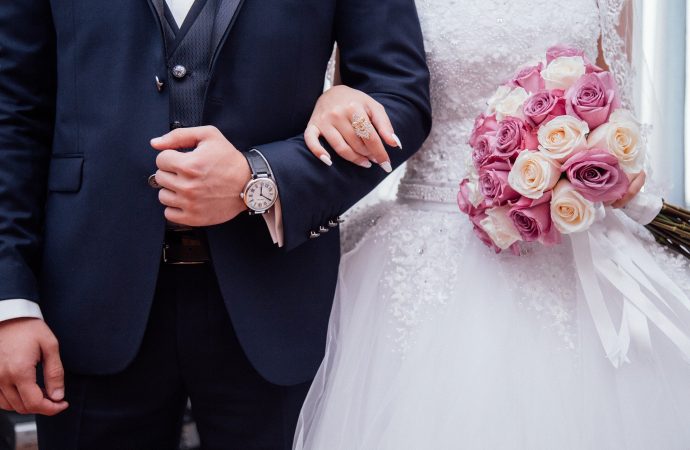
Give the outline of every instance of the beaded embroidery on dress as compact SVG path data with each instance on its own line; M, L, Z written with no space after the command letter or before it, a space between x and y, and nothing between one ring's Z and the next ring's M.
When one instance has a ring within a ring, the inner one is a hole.
M526 246L522 256L494 255L475 238L468 220L457 211L456 195L470 151L467 141L475 118L498 85L510 77L515 69L540 56L553 44L572 44L585 49L588 57L595 61L600 34L619 83L629 87L630 71L611 30L601 30L615 25L623 0L416 0L430 69L434 126L424 147L409 161L395 201L365 207L352 213L343 231L344 255L330 324L326 356L304 406L296 434L295 449L611 449L690 449L690 430L685 421L690 415L690 367L665 340L655 339L653 356L631 353L633 363L615 370L606 358L587 310L582 307L570 245L554 247ZM650 243L649 248L669 276L690 293L690 272L685 261ZM630 223L630 228L647 240L644 230Z

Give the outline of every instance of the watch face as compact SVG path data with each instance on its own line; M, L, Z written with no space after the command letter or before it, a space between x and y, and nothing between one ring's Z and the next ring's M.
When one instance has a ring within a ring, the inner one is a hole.
M269 179L256 179L251 182L247 188L244 197L246 205L253 211L264 211L273 206L277 198L277 191L275 183Z

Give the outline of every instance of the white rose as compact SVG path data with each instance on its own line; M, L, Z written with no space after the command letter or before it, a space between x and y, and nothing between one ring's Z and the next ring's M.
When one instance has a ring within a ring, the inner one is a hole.
M504 85L499 87L489 100L487 102L487 108L486 115L490 115L496 113L496 105L506 97L512 90L512 88L508 86Z
M554 59L542 72L542 76L545 81L545 85L546 89L561 89L566 90L572 86L577 80L585 74L586 70L584 59L579 56L565 56Z
M482 228L496 245L504 251L521 239L520 235L508 215L511 206L503 206L489 209L486 212L487 217L480 222Z
M523 106L524 103L530 95L523 87L518 87L514 89L506 96L496 104L495 108L497 120L503 120L505 117L510 116L524 119Z
M551 217L554 224L559 231L564 234L568 234L586 231L594 222L597 217L597 208L594 203L584 198L581 194L576 191L568 180L563 179L554 187L551 203Z
M589 127L587 123L572 116L565 115L557 117L540 127L538 133L539 149L548 157L562 163L575 153L587 149L587 135L589 132Z
M588 137L588 147L604 149L616 156L623 170L627 173L639 173L644 167L645 154L640 143L640 128L639 124L631 113L626 110L619 109L612 113L608 122L596 128Z
M468 181L466 185L469 193L469 197L468 199L472 205L476 208L483 202L485 198L480 189L478 180L479 180L478 174L473 165L472 168L469 172L467 177Z
M528 198L533 199L541 198L545 192L554 187L560 178L560 169L557 163L540 152L530 151L523 151L518 156L509 174L508 181L510 185L515 191Z

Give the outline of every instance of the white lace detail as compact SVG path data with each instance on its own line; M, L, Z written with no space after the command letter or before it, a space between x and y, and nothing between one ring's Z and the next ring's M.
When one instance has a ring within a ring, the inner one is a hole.
M434 310L448 301L462 301L462 296L448 290L447 280L452 279L457 267L453 262L462 254L469 240L476 240L467 218L459 213L440 212L429 203L443 202L454 206L459 182L465 175L466 160L471 152L467 141L476 115L484 110L486 101L501 83L505 82L519 67L542 58L547 48L557 44L571 44L583 49L591 60L596 60L599 36L604 23L612 23L610 9L600 15L596 0L572 0L564 3L548 0L516 1L460 2L452 0L418 0L417 4L425 39L425 47L431 74L431 92L434 124L429 138L422 149L409 162L398 192L398 201L352 213L344 235L344 251L352 250L366 232L367 239L385 240L390 257L381 285L396 325L396 348L403 351L413 340L415 327ZM576 349L577 323L575 311L576 281L570 247L565 243L555 248L527 246L522 257L502 256L498 274L516 293L524 309L538 316L543 327L561 337L559 349ZM623 62L614 60L612 68L617 69ZM622 85L629 86L627 71ZM496 257L487 249L486 258Z
M633 84L635 77L634 69L629 61L628 48L625 40L625 36L621 36L619 27L625 5L630 0L598 0L600 15L600 24L603 54L605 60L612 72L620 89L622 102L624 107L634 110L633 93Z

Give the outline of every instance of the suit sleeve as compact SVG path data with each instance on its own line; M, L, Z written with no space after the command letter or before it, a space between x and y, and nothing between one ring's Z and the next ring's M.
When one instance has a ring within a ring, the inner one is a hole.
M55 116L56 63L54 30L48 0L43 0L0 1L0 301L20 298L38 302L38 287L36 276L41 250L41 234L48 168Z
M344 84L367 93L384 106L403 145L404 150L388 148L393 167L397 167L418 150L428 135L431 125L431 112L429 96L429 73L426 63L421 31L414 0L390 0L382 1L356 0L340 0L335 18L335 34L341 57L340 73ZM324 166L308 150L301 135L292 139L258 147L270 163L278 184L282 210L285 249L290 250L308 241L310 230L315 230L348 209L380 183L385 177L385 172L376 168L364 169L334 156L333 167Z

